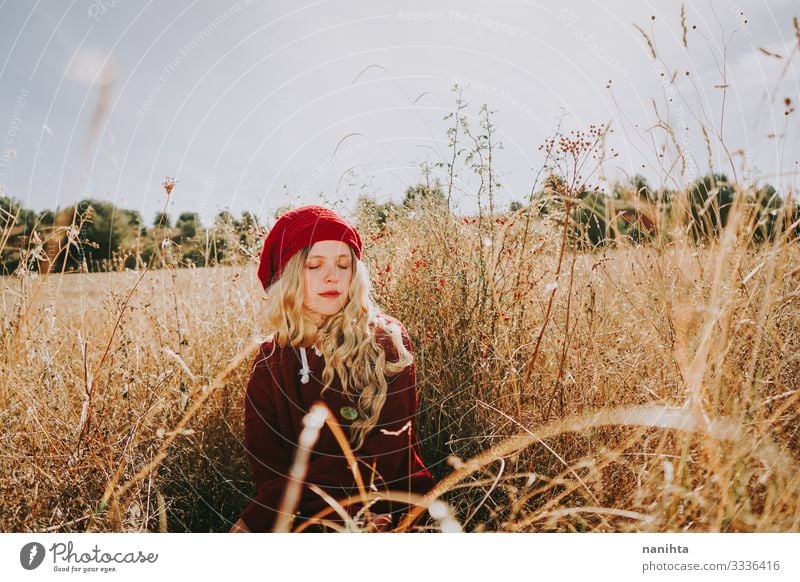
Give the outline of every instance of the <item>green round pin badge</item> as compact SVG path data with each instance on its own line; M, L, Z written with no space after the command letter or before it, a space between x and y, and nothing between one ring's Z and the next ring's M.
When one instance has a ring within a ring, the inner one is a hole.
M349 406L345 406L340 409L340 413L343 418L350 421L355 420L358 416L358 411L354 408Z

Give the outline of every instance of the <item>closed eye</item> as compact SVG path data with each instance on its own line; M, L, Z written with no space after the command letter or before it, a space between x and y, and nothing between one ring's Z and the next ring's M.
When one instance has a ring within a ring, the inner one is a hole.
M349 269L350 267L350 265L339 265L338 267L341 269ZM308 269L317 269L320 267L318 266L307 266Z

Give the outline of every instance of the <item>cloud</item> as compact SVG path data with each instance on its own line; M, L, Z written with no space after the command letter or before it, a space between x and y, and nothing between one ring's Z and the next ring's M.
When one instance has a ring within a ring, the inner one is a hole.
M65 79L92 85L106 86L112 84L116 76L116 72L117 68L115 59L104 50L96 48L82 49L79 53L66 67L63 75Z

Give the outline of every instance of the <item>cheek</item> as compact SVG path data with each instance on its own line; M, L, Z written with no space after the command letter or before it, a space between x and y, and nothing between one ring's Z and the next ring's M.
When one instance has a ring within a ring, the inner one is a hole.
M324 274L320 268L316 270L310 270L306 272L305 281L306 297L311 297L313 299L316 294L329 286L326 283Z

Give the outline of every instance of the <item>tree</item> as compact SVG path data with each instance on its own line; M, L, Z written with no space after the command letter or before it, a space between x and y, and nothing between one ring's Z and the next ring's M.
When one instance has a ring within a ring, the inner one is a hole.
M117 209L113 203L91 199L84 199L75 204L73 211L73 222L80 228L77 247L68 260L68 266L79 267L85 262L89 270L99 270L104 263L108 269L107 261L111 261L122 249L130 247L136 237L141 219L139 212Z
M260 225L258 220L255 215L248 211L243 211L240 219L239 223L243 229L254 228L258 228Z
M160 211L155 214L152 225L154 228L158 228L167 229L172 227L171 218L167 212Z
M717 238L727 224L729 213L735 198L735 191L732 185L728 183L727 177L722 174L709 174L697 180L689 189L689 200L692 236L696 242Z
M134 210L124 209L118 209L118 212L122 213L122 215L126 217L129 225L133 229L138 230L144 227L144 222L140 212Z
M239 226L239 225L232 213L226 209L219 213L215 218L215 227L231 227L235 228Z
M193 212L184 212L179 215L175 225L178 231L174 237L174 241L180 246L181 260L187 265L201 266L204 262L203 243L199 239L198 234L202 234L202 227L198 213Z
M282 205L275 209L273 216L277 221L280 217L284 214L294 209L293 205Z
M179 242L183 242L196 237L200 223L199 215L194 212L182 212L179 216L175 224L176 227L180 232L178 236L180 240Z
M232 262L234 253L238 250L238 233L240 228L240 224L229 210L225 209L217 214L214 220L214 227L210 230L211 236L211 257L212 263L219 264Z
M613 203L600 191L586 191L580 193L580 203L574 208L570 214L571 227L570 232L572 238L576 240L579 248L596 247L606 243L614 237L614 231L610 226L611 220L609 206Z
M565 209L564 198L567 194L565 181L559 176L551 173L544 181L542 189L534 194L531 205L537 215L542 217L547 215L554 211L560 211Z
M629 183L635 195L641 200L649 202L656 202L656 194L650 187L645 177L641 176L639 173L629 179Z
M416 203L426 200L434 200L437 202L446 203L446 196L440 184L437 180L433 185L425 184L419 184L406 188L405 195L402 204L407 207L413 206Z
M21 252L27 245L27 240L33 230L38 217L34 211L24 208L20 202L9 197L1 196L0 201L0 274L11 274L19 267Z
M397 210L397 205L390 201L385 203L378 203L374 198L367 195L360 195L357 201L357 208L356 212L359 219L359 227L369 230L370 227L376 227L380 230L383 230L391 213Z
M755 197L754 205L756 209L755 223L753 233L753 242L758 243L773 241L781 234L779 225L783 218L783 202L774 187L767 183L757 191Z

